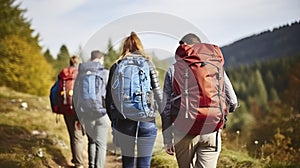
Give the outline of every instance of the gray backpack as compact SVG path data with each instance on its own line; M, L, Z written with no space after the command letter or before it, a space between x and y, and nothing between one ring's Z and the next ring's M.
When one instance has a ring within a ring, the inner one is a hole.
M79 65L79 72L75 83L74 90L74 94L73 98L74 102L75 110L78 116L81 117L91 119L96 119L106 114L106 109L104 105L104 101L106 93L106 81L108 73L108 70L105 69L103 65L98 62L86 62Z

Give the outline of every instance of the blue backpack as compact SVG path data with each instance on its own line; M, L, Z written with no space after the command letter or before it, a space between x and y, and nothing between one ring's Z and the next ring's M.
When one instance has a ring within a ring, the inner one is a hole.
M58 111L58 105L59 89L59 81L57 80L52 86L50 90L50 93L49 97L50 99L50 103L52 111L53 112L57 113Z
M79 65L79 73L75 82L74 90L74 94L73 98L75 110L79 118L89 119L91 120L96 119L105 115L106 113L106 109L104 104L104 100L106 95L106 83L108 75L108 70L105 69L103 65L98 62L86 62Z
M154 119L156 114L155 113L154 97L151 86L150 69L149 61L145 58L141 56L136 56L128 55L122 60L118 63L117 67L114 72L112 80L111 92L114 104L117 109L117 111L121 113L125 119L128 118L135 121L150 121Z

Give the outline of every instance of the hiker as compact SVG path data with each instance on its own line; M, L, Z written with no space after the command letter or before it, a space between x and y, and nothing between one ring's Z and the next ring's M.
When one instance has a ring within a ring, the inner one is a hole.
M221 131L226 121L226 113L235 111L237 104L237 98L230 81L222 67L224 62L222 54L219 48L214 45L202 43L197 35L190 33L182 38L176 51L176 63L170 67L166 73L163 91L163 101L165 104L164 109L161 115L162 121L162 127L165 150L169 155L176 155L177 163L180 168L188 168L193 167L202 168L207 167L211 168L216 167L218 158L221 150Z
M108 131L110 124L108 116L106 113L105 103L106 87L108 76L108 70L103 66L104 60L104 54L98 50L93 50L91 53L91 57L90 61L80 64L79 69L79 73L75 83L74 102L76 112L83 126L88 138L88 162L89 168L104 168L105 164L106 157L107 141Z
M155 121L155 112L156 110L161 108L162 95L155 66L150 60L150 57L145 54L142 43L136 33L132 32L124 41L121 55L117 61L111 66L107 88L106 105L109 116L115 127L117 146L119 146L121 150L123 168L130 168L139 167L149 168L151 161L153 148L157 134L157 127ZM135 156L135 146L137 146L137 156Z
M63 114L65 123L66 124L70 140L71 151L72 153L72 158L71 162L75 165L76 168L83 168L84 166L84 158L83 154L84 144L84 136L81 124L78 119L74 110L71 106L70 110L69 108L60 107L63 105L59 105L59 109L64 109L61 113ZM74 74L74 79L71 79L75 81L78 72L77 71L78 67L80 63L81 62L79 57L77 56L72 56L69 61L70 67L63 70L61 72L59 76L59 80L62 80L63 76L67 76L66 75L62 75L65 71L67 75L69 72L70 74L70 72ZM70 82L71 87L66 84L66 88L61 90L70 90L69 93L66 93L67 95L72 96L74 82ZM71 112L66 112L69 111Z

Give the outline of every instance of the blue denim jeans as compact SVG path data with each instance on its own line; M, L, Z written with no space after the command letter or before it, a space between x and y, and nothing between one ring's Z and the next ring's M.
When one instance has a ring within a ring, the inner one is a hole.
M117 142L121 149L122 157L122 168L135 168L135 164L137 168L150 168L151 161L153 148L157 134L157 128L155 122L140 122L129 120L125 120L119 119L116 124ZM136 153L138 155L135 155L135 146L137 146Z
M110 121L107 115L102 116L102 117L92 121L88 122L85 123L85 126L88 137L88 154L89 168L104 168L105 164L106 157L107 141L108 130L110 126Z

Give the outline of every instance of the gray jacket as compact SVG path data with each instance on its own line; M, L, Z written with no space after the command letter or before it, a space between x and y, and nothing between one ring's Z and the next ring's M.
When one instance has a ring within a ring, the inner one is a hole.
M163 105L164 109L161 114L162 122L162 128L163 132L164 144L168 144L172 143L173 138L172 121L172 103L170 100L174 98L173 85L174 67L172 64L166 73L164 82L163 95ZM238 104L237 96L236 95L232 85L225 71L224 72L225 93L226 95L226 103L228 107L229 112L233 112L237 108Z

